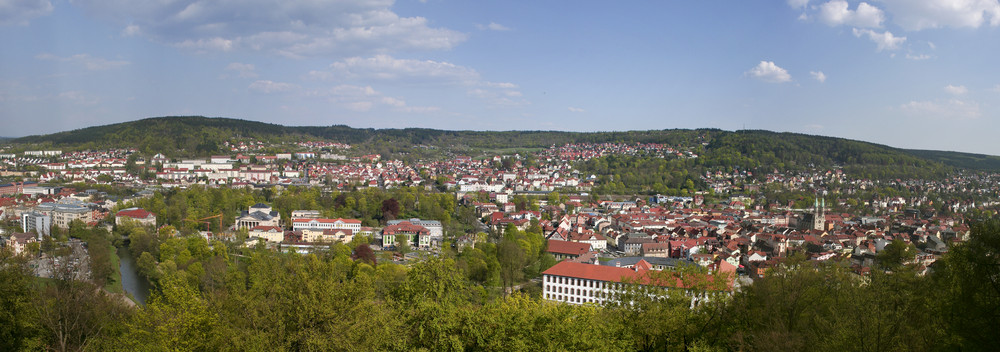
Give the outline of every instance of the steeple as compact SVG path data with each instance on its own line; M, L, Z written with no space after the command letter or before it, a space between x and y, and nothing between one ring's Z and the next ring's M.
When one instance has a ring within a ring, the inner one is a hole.
M825 198L821 199L816 199L814 208L813 225L813 229L818 230L825 230Z

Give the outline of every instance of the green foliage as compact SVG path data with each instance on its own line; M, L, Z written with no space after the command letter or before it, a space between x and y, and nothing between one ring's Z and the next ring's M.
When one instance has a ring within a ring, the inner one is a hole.
M221 340L219 318L216 313L200 295L196 289L189 286L179 276L167 276L160 281L160 290L152 295L146 307L138 312L133 321L128 324L128 332L121 340L116 348L123 350L200 351L221 349L225 341Z
M968 243L951 248L937 267L934 276L936 299L943 305L941 314L947 325L947 336L952 337L950 341L957 349L972 350L989 350L1000 344L1000 336L994 332L1000 321L1000 220L995 218L975 223L971 228L971 237Z
M0 250L0 350L9 351L23 351L36 350L41 347L41 327L39 326L37 310L33 306L33 291L30 270L27 265L25 257L14 256L10 250Z

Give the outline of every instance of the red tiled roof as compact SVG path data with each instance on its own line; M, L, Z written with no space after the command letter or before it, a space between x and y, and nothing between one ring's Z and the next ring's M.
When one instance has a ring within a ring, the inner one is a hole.
M544 272L543 275L551 275L594 280L613 282L621 282L625 279L636 280L640 274L635 271L630 269L617 267L562 261L553 266Z
M141 209L124 210L120 211L115 215L118 217L127 217L135 219L144 219L150 216L154 216L156 215L145 210L140 208Z
M553 240L549 239L548 242L548 247L547 251L551 253L577 255L581 255L591 250L591 245L587 243L571 242L567 241Z

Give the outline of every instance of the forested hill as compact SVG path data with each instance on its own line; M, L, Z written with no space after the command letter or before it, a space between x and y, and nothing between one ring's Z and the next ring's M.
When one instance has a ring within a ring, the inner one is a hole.
M332 141L351 144L361 151L388 154L409 154L412 158L419 146L460 153L513 148L541 148L569 143L661 143L677 146L693 147L707 166L790 169L839 165L849 170L873 166L897 167L903 170L917 170L939 174L954 168L1000 171L1000 157L952 152L905 150L872 143L829 137L755 130L731 132L714 129L629 131L621 132L498 131L452 131L417 128L395 129L361 129L340 125L321 127L293 127L245 120L188 116L184 117L159 117L38 136L23 137L10 141L28 148L95 149L130 147L145 153L161 152L173 156L202 156L224 152L220 148L224 142L249 138L270 142L288 142L307 139Z
M144 151L172 153L183 155L205 155L224 142L244 138L252 138L264 141L278 142L308 139L321 139L363 146L389 143L401 149L408 149L416 145L421 145L452 149L474 148L478 149L519 147L532 148L570 143L607 142L695 144L701 136L721 132L716 130L695 130L604 132L590 133L543 131L452 131L417 128L395 129L362 129L339 125L324 127L292 127L238 119L185 116L181 117L159 117L109 125L92 127L46 135L31 136L15 139L13 143L47 146L69 149L94 149L129 146Z

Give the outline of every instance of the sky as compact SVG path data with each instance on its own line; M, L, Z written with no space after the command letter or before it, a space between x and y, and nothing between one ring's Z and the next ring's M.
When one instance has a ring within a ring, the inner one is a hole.
M756 129L824 135L868 141L903 148L945 150L1000 155L1000 0L763 0L635 1L279 0L0 0L0 136L13 137L49 133L160 116L195 115L244 119L292 126L415 127L455 130L523 130L612 131L685 128Z

